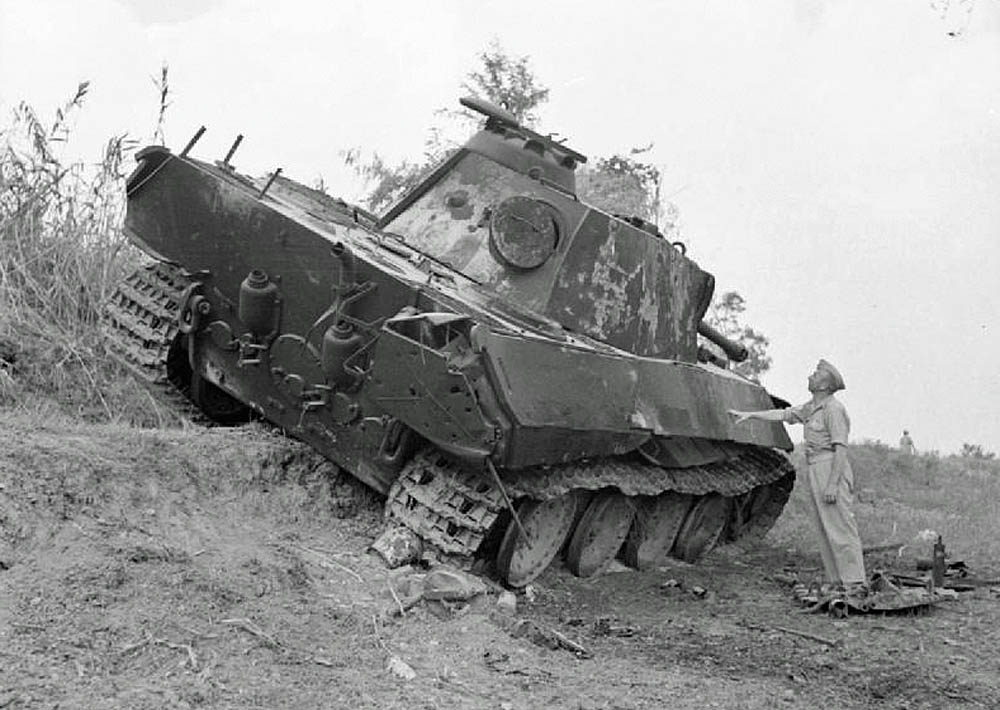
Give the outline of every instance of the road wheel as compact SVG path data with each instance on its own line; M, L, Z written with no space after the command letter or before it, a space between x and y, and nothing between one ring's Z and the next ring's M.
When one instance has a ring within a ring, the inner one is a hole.
M218 424L227 425L242 424L248 422L252 417L252 412L248 407L231 395L197 373L193 371L190 382L189 398L209 419Z
M688 511L692 507L693 496L668 491L658 496L645 497L636 504L636 514L625 543L624 551L626 564L640 570L644 570L664 561L672 548Z
M732 511L725 535L726 540L734 542L740 547L749 548L760 541L772 527L781 514L790 495L794 481L794 472L790 472L780 479L771 483L758 486L747 493L734 499Z
M616 555L627 535L635 515L635 504L631 499L618 491L609 489L599 493L593 498L580 520L569 542L566 557L567 565L574 574L581 577L591 576Z
M568 494L547 500L524 499L517 507L518 516L527 534L526 540L516 522L512 519L508 525L497 556L497 570L502 580L508 585L515 588L523 587L535 579L548 567L563 545L572 527L576 510L576 501L573 495Z
M697 562L715 547L727 525L731 510L731 500L718 494L710 494L698 498L688 513L680 530L671 553L673 556L688 562Z

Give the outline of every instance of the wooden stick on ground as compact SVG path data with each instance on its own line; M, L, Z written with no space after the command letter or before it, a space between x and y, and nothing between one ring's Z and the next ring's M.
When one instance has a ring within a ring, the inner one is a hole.
M144 640L128 646L119 651L119 655L126 655L132 652L144 647L150 643L150 639L148 638Z
M352 576L359 582L365 581L357 572L343 564L329 558L328 554L300 544L291 543L291 547L310 554L316 559L316 563L327 569L337 569L346 572Z
M559 643L561 646L582 657L587 658L591 657L592 655L586 648L554 629L547 629Z
M834 640L808 632L798 630L780 626L774 626L773 629L784 633L798 636L815 641L822 644L832 647L839 645L839 640Z
M194 671L198 671L198 662L197 657L192 646L188 644L176 643L175 643L162 638L158 639L154 639L152 643L176 650L181 650L186 651L190 668Z
M403 605L396 591L395 590L391 580L387 579L386 582L390 592L398 607L399 614L402 618L406 616L406 609Z
M905 544L896 542L897 543L888 543L863 547L863 552L864 554L880 552L896 551L905 546Z
M280 648L282 644L261 629L248 618L242 617L240 618L222 619L219 623L235 626L263 640L265 644L273 648Z

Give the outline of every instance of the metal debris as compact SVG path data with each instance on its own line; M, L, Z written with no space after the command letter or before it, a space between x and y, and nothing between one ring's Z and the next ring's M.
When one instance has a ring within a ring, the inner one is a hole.
M423 544L421 538L415 532L401 525L391 525L384 530L373 543L370 548L382 558L390 570L419 560L423 552Z
M496 603L497 608L503 613L509 616L513 616L516 612L517 604L517 599L513 592L507 591L503 591L499 596Z
M808 613L825 612L838 617L844 617L852 613L886 612L925 609L940 601L957 596L954 591L938 588L901 586L883 573L875 572L867 585L856 585L849 587L826 584L819 585L795 584L792 589L793 595L803 605Z
M414 680L417 676L416 671L409 665L397 656L390 656L387 660L386 665L386 669L394 675L405 681Z

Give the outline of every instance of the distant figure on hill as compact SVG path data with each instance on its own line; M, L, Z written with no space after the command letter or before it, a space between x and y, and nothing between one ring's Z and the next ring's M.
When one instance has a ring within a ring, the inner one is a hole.
M845 407L834 396L834 392L846 388L842 376L829 362L821 359L808 380L808 388L812 396L810 401L795 407L758 411L729 410L737 425L750 419L803 424L810 491L809 508L818 532L819 545L827 581L855 588L866 584L862 547L852 509L854 480L847 454L847 446L850 423Z
M903 454L914 455L917 453L912 439L907 430L904 430L899 442L899 447Z

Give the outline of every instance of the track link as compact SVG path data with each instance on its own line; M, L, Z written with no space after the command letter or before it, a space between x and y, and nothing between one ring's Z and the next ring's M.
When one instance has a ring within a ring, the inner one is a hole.
M424 542L465 567L469 566L475 553L496 521L505 504L498 489L475 472L459 465L432 449L418 453L391 487L385 508L387 518L404 525L418 535Z
M178 311L185 289L191 284L178 267L156 262L141 267L121 282L105 306L102 330L108 340L112 354L143 384L157 402L182 419L203 423L208 420L187 396L188 382L174 381L171 377L171 358L186 357L186 352L178 352Z

